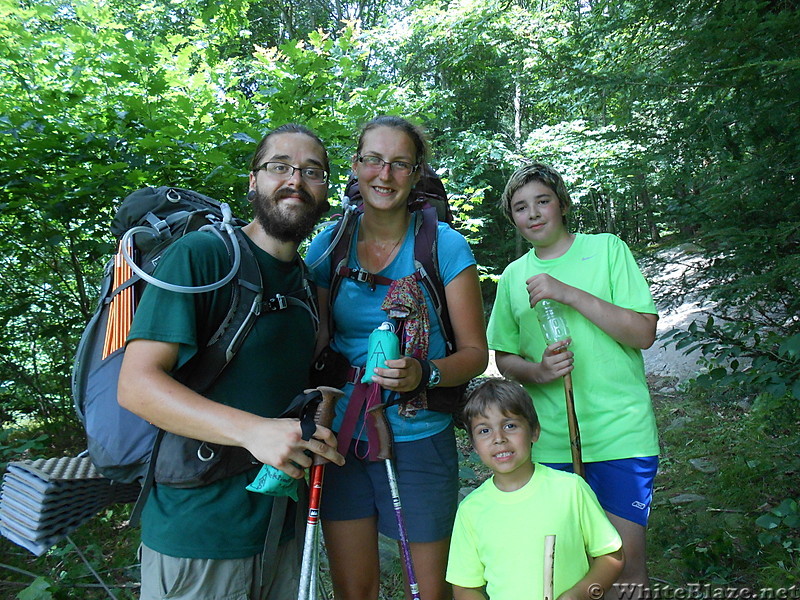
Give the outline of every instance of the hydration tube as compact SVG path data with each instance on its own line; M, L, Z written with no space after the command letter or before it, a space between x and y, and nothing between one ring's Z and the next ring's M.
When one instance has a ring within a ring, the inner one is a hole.
M309 265L309 269L313 271L317 266L329 256L341 238L345 230L348 221L353 215L356 209L356 205L350 202L350 198L348 196L344 196L342 201L343 215L340 221L340 225L336 234L327 248L313 263ZM328 223L323 223L321 227L328 225Z
M138 226L130 229L122 236L121 253L125 261L138 276L147 283L166 290L179 293L201 293L216 290L228 283L236 276L241 262L241 251L232 224L232 213L228 203L220 203L223 219L220 226L231 239L233 250L233 263L230 271L225 277L214 283L198 286L185 286L169 283L158 279L147 273L137 265L127 250L128 241L137 233L146 233L153 235L152 227ZM211 230L222 236L212 225L204 225L200 230Z

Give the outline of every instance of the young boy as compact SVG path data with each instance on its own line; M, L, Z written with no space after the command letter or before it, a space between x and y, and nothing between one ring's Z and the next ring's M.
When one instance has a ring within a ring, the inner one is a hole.
M448 563L447 581L453 584L455 600L486 599L483 587L491 600L514 600L543 597L544 543L546 535L556 535L552 588L558 600L599 600L618 577L624 563L620 537L605 515L590 487L577 475L561 472L531 461L531 448L540 433L538 418L526 390L516 382L490 377L471 392L463 414L470 440L483 463L493 471L493 476L467 497L458 507Z
M569 233L565 221L572 202L560 174L544 164L527 164L512 175L501 198L502 211L534 248L504 269L488 327L489 347L496 351L496 360L500 373L523 384L533 400L541 420L542 434L533 451L533 460L565 471L572 468L562 376L571 372L587 481L622 539L627 563L619 581L629 591L648 587L645 546L646 530L658 460L658 444L655 421L645 375L641 351L655 341L657 315L649 288L626 244L614 235ZM572 338L566 352L561 342L547 347L533 308L543 298L558 301Z

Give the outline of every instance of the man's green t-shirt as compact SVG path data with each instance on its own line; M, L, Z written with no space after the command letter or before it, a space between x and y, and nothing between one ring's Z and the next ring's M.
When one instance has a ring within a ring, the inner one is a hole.
M251 556L262 551L272 505L272 497L244 490L260 469L255 467L249 471L199 488L178 489L156 484L149 496L142 515L142 542L150 548L166 555L189 558L229 559ZM236 355L205 395L213 400L265 417L276 417L287 407L291 400L307 386L308 368L313 354L315 331L309 313L302 307L291 305L284 310L262 313ZM148 284L137 307L129 339L146 339L180 344L177 368L187 362L216 330L230 307L231 288L229 284L216 291L198 294L175 293ZM159 279L180 285L202 285L218 281L229 272L231 265L225 244L212 232L189 233L173 244L163 256L154 274ZM301 290L303 283L299 257L291 263L279 261L247 239L262 273L264 299Z
M655 420L646 380L641 351L619 343L574 309L564 306L563 313L572 338L570 350L574 352L574 368L572 375L576 411L580 428L584 462L591 462L657 455L659 450ZM507 267L501 276L487 332L490 349L514 354L536 362L541 361L546 344L534 309L530 306L525 280L542 272L608 302L641 313L657 313L649 288L626 244L615 236L608 234L576 234L573 244L563 256L548 260L540 260L533 249ZM560 378L547 384L525 383L541 422L541 435L533 449L533 459L542 462L571 462L563 382Z

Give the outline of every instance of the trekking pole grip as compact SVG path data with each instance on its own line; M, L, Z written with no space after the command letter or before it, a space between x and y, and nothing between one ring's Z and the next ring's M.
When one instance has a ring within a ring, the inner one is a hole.
M388 421L385 412L386 405L383 403L378 403L367 411L367 418L372 418L378 436L379 448L377 458L381 460L391 460L392 456L392 436Z
M321 393L322 399L318 405L314 419L315 424L330 428L334 420L336 403L341 396L343 396L343 392L339 389L327 386L320 386L315 389ZM326 464L328 460L318 455L314 455L314 465ZM306 390L306 394L315 390L314 389Z

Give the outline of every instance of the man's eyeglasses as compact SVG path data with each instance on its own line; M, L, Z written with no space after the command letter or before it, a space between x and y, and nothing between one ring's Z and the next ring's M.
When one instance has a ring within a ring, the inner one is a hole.
M270 175L276 178L283 179L288 179L294 176L294 173L299 170L303 180L310 184L323 184L327 182L329 176L328 172L321 168L313 167L295 167L286 163L274 161L269 161L254 169L254 171L264 170Z
M357 160L368 169L376 171L381 171L388 164L392 173L398 175L405 176L409 176L417 170L419 165L409 163L402 161L396 161L388 162L376 156L366 156L358 155Z

